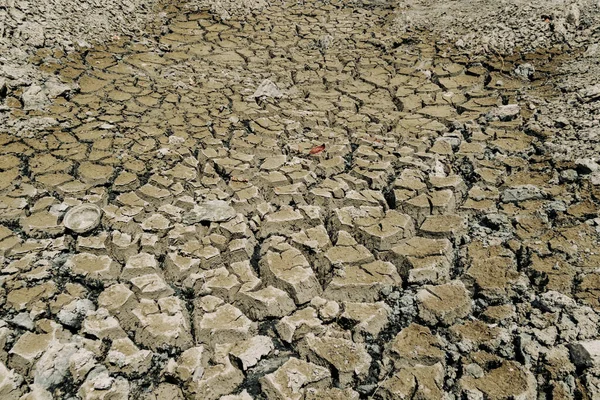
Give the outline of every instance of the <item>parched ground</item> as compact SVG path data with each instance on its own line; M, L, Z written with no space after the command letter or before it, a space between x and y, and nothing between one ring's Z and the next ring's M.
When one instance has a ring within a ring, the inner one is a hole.
M20 82L18 77L0 78L0 277L0 399L294 400L339 399L592 399L600 397L600 167L598 159L600 85L583 77L597 66L596 48L554 43L530 53L476 55L426 32L397 32L399 10L383 2L323 2L310 0L274 4L253 13L223 20L207 9L165 4L164 23L149 27L145 38L123 36L70 53L44 46L26 61L51 77L40 83ZM565 73L574 80L565 87Z

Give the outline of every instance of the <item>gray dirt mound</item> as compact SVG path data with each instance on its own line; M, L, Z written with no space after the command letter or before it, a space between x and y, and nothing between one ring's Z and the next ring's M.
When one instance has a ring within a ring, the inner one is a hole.
M76 44L84 45L88 42L117 35L138 33L146 23L152 15L152 9L156 1L132 0L0 0L0 47L17 47L21 49L59 46L68 50Z
M146 25L157 17L155 7L157 0L0 0L0 101L2 95L20 88L24 94L21 98L26 110L39 109L49 104L52 99L65 93L74 88L60 83L57 78L44 73L29 62L31 56L43 48L68 52L77 48L90 47L95 42L99 42L123 35L138 36Z
M259 11L272 3L272 0L191 0L187 6L192 9L208 9L210 10L224 20L230 19L232 16L248 14L248 12Z
M469 52L494 52L504 54L512 53L516 48L527 53L540 48L548 48L557 43L566 43L575 47L586 41L594 27L598 24L600 12L600 3L596 0L552 0L537 2L527 2L520 0L493 0L453 1L443 2L431 0L404 0L397 4L397 14L393 26L399 33L423 29L430 30Z

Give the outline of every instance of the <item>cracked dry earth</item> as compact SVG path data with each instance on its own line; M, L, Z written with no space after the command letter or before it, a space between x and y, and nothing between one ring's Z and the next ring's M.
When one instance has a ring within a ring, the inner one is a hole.
M600 197L599 166L590 160L554 161L540 143L551 133L530 132L524 124L537 108L521 96L557 97L548 77L563 56L561 48L509 58L464 56L425 37L419 43L388 35L392 10L377 4L291 3L240 20L218 21L208 11L189 12L172 5L165 7L168 29L153 28L153 39L137 42L122 38L82 53L64 54L44 48L31 60L66 83L78 83L79 91L56 99L46 112L25 110L17 96L5 98L11 120L34 119L48 122L46 130L0 135L0 252L3 262L0 278L0 399L305 399L594 399L600 396L598 201ZM537 72L525 80L510 76L516 65L533 64Z

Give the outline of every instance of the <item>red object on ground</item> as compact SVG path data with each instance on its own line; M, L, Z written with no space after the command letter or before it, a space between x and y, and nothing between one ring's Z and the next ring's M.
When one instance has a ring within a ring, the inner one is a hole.
M317 154L325 150L325 144L322 144L322 145L314 147L310 150L309 154L314 155L312 154Z

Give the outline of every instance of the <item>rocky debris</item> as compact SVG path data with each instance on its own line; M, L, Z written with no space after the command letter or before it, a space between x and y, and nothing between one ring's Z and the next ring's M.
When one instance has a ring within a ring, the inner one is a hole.
M95 306L93 302L88 299L78 299L69 303L65 306L61 308L57 315L58 320L63 324L69 327L74 328L79 328L83 319L87 316L88 312L95 311Z
M346 301L367 302L379 300L382 292L390 291L395 287L401 286L402 282L394 265L388 262L376 261L358 266L349 266L337 272L323 293L324 298L340 301Z
M251 338L256 329L256 325L249 319L237 308L229 304L224 304L217 308L212 312L197 312L194 317L196 340L201 343L213 343L217 341L220 343L233 343Z
M381 386L383 399L405 398L412 395L418 398L439 398L443 397L443 367L440 362L432 366L426 366L420 365L408 368L402 368L397 371L389 378L384 381Z
M600 346L600 341L593 340L595 341L584 341L576 343L571 344L569 347L571 359L575 365L586 368L591 367L597 366L600 361L599 354Z
M520 2L506 3L499 3L483 0L472 3L445 4L441 7L432 7L425 1L419 0L401 1L396 12L392 28L396 33L415 32L425 29L432 31L457 47L470 53L493 52L507 55L519 50L530 53L540 49L549 48L558 43L579 43L590 34L581 27L582 19L591 22L598 4L593 0L580 2L570 1L533 4ZM469 16L478 15L477 23L467 22Z
M544 197L544 195L541 190L537 187L533 185L523 185L521 186L504 190L501 196L502 201L507 203L514 202L520 202L528 200L538 200Z
M389 317L392 311L384 302L370 303L357 303L345 302L343 305L344 312L339 317L353 324L352 330L355 334L353 337L354 341L361 342L361 335L363 338L372 337L377 337L387 326L389 322Z
M459 384L462 389L462 393L469 396L479 396L483 398L497 399L515 397L513 398L535 399L537 391L537 384L533 375L514 362L508 361L504 361L500 366L487 370L477 370L474 375L469 374L459 380Z
M11 400L20 398L22 393L21 384L23 381L23 377L13 371L8 369L5 364L0 362L0 393L2 397Z
M440 339L431 333L429 328L413 323L401 330L391 342L386 345L390 357L398 367L418 365L433 365L439 362L445 363L445 353L442 349L442 343Z
M256 365L261 358L267 356L274 348L274 346L271 338L267 336L255 336L245 341L237 343L230 351L230 354L241 363L243 371Z
M308 302L321 293L321 287L308 261L299 250L288 244L283 243L272 246L264 255L259 262L261 275L266 282L287 291L297 304L303 304ZM272 240L278 240L273 237Z
M326 388L330 385L331 375L328 369L296 358L291 358L280 367L276 371L261 378L261 387L266 395L267 399L280 400L286 399L301 400L306 392L311 389Z
M277 86L277 85L268 79L264 79L266 80L262 81L256 90L250 97L257 100L262 99L269 98L273 98L278 99L283 97L282 93Z
M487 115L488 118L492 119L496 118L502 121L508 121L515 118L520 112L520 106L517 104L511 104L499 106L491 110Z
M317 364L322 365L330 365L336 372L339 379L340 385L345 386L351 385L355 378L363 379L367 376L371 362L371 358L364 347L361 345L345 339L325 336L319 337L315 337L313 333L308 333L299 345L300 355Z
M236 213L233 207L230 206L227 202L219 200L212 200L194 206L194 207L184 218L185 223L192 224L202 222L223 222L228 221L235 217Z

